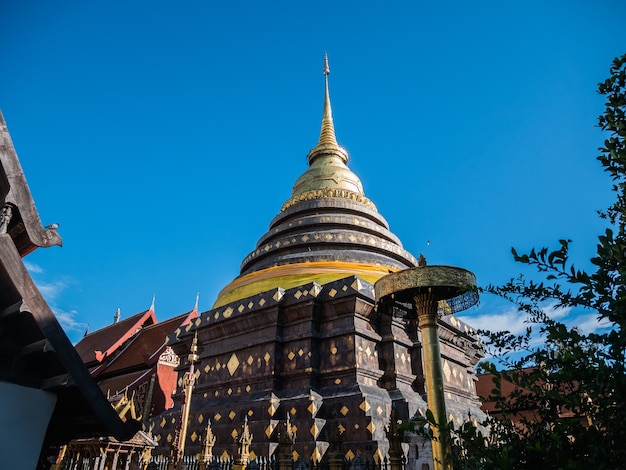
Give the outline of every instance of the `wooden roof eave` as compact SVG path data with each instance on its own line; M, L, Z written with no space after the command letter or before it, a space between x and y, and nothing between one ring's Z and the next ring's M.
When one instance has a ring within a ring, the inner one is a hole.
M9 133L3 116L0 111L0 163L1 167L0 178L0 196L2 203L2 207L7 204L11 205L14 212L8 229L21 257L26 255L38 247L62 246L62 240L55 228L44 228L40 219Z
M20 254L14 245L12 238L7 234L0 234L0 281L2 282L3 298L13 300L18 297L22 299L24 305L15 311L9 313L15 315L24 315L26 310L31 314L45 341L39 341L41 347L53 352L69 376L69 381L60 382L54 393L63 394L63 387L70 383L79 390L81 395L98 420L104 427L103 431L114 436L121 441L131 438L141 425L137 421L131 421L123 422L112 408L92 377L60 325L54 314L43 298L23 263ZM0 310L6 310L7 305L0 305ZM34 344L21 347L36 347L38 345Z

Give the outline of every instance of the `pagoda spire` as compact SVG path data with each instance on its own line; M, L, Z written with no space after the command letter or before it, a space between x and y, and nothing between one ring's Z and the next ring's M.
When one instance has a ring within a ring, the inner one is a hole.
M329 78L330 70L328 60L328 56L325 52L324 61L323 73L325 77L325 92L323 113L321 130L318 145L328 144L329 145L338 145L335 134L329 90Z
M346 164L348 159L347 152L342 148L338 144L335 133L329 89L329 81L330 69L328 60L328 56L325 52L324 59L323 74L325 78L325 91L321 130L318 142L315 148L312 149L308 156L309 164L318 156L332 154L339 156Z

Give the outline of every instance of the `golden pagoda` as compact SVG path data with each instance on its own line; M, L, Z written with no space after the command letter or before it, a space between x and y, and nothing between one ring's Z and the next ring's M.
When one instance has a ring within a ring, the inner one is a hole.
M332 115L328 79L330 72L326 55L324 66L325 88L322 124L318 143L308 154L309 167L295 182L291 196L283 205L279 213L271 222L268 232L260 238L255 249L242 262L240 275L223 289L214 305L216 307L277 287L288 288L311 282L323 284L353 275L372 283L389 272L416 266L417 260L402 247L400 240L390 230L387 222L378 212L375 205L365 196L360 179L347 167L349 153L337 143Z
M253 439L246 451L249 462L274 455L281 440L280 429L293 429L293 459L318 462L329 457L379 463L389 452L388 428L392 411L401 420L426 411L421 337L411 320L398 314L388 315L377 311L373 283L386 274L418 266L418 260L406 250L372 202L366 197L359 179L348 167L349 155L337 142L331 109L328 58L324 62L325 91L321 130L317 144L308 154L308 167L295 183L292 192L254 248L242 261L239 276L222 289L212 309L168 337L169 344L180 358L186 357L195 337L198 345L195 382L187 426L186 448L190 455L203 453L207 422L211 422L212 436L211 450L213 457L241 459L235 454L243 423ZM461 420L480 414L473 367L482 354L481 344L471 328L452 316L442 319L439 326L447 405L452 418ZM178 434L181 394L174 397L179 406L150 422L148 428L160 444L155 452L167 455ZM408 460L417 468L432 461L428 442L409 446ZM183 359L179 368L179 389L184 388L184 374L190 366Z

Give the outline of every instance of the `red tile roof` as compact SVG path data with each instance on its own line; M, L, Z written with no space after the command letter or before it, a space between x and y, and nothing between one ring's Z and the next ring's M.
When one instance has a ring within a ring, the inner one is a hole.
M187 323L191 319L197 317L197 312L195 309L191 311L161 322L142 328L140 332L134 336L129 344L121 350L118 355L114 357L104 370L100 371L100 376L105 377L112 374L143 367L154 364L165 349L165 340L167 336L182 325Z
M153 307L147 310L110 325L85 336L75 347L81 358L88 365L92 365L96 362L102 362L105 357L109 357L119 347L142 327L145 327L156 323L156 319Z

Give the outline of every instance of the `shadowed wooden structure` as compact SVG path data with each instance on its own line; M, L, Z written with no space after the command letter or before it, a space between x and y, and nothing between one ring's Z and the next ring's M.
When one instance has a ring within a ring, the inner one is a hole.
M0 413L0 467L5 468L35 468L42 448L63 444L76 437L112 435L121 440L131 438L140 425L132 420L122 422L96 384L33 281L21 258L37 248L62 245L55 225L43 228L2 115L0 115L0 392L2 396L2 409Z

